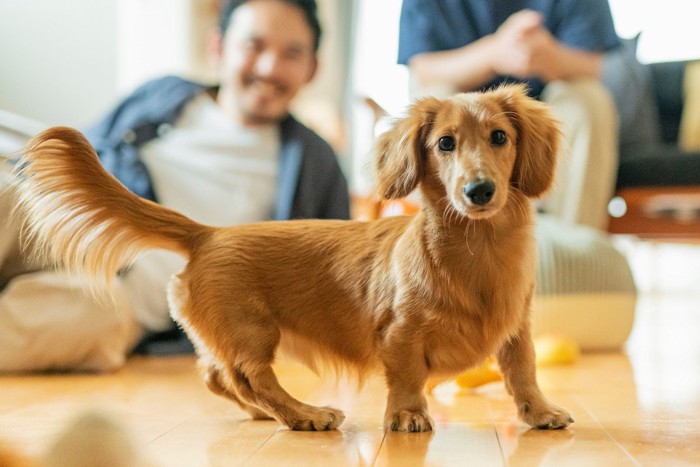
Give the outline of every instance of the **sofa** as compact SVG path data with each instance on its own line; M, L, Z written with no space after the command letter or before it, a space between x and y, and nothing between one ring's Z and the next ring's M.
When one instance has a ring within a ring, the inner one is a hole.
M628 109L644 119L640 125L644 134L639 133L639 140L636 144L629 142L621 147L616 194L610 206L609 232L616 234L632 234L642 238L665 240L700 240L700 150L685 150L679 142L682 122L690 116L686 96L689 88L700 89L697 77L689 78L687 71L692 62L678 62L654 63L645 66L650 89L650 99L643 108L638 104ZM632 99L639 99L639 94Z

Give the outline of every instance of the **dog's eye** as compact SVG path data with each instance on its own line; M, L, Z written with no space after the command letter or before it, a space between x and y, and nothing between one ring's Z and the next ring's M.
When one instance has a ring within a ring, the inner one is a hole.
M455 146L455 142L453 138L450 136L444 136L439 139L438 146L440 150L445 151L450 151L454 150Z
M507 137L506 133L502 130L494 130L491 134L491 143L494 145L499 146L503 145L507 141Z

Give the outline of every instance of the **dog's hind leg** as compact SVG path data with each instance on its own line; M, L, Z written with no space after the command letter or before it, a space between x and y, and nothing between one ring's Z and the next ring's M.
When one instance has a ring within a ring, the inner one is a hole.
M294 430L317 431L336 429L343 421L345 417L341 411L328 407L315 407L301 402L293 398L280 386L272 369L269 365L263 365L253 370L245 370L240 367L236 368L234 377L236 389L243 399L261 407L279 421Z
M268 358L261 359L260 348L256 347L242 352L236 352L233 363L222 363L222 367L210 365L204 372L204 380L208 388L214 393L232 400L251 415L253 419L260 420L273 418L295 430L312 431L331 430L337 428L345 418L341 411L328 407L321 408L302 403L291 396L281 387L271 367L273 355Z
M228 386L223 383L223 373L213 365L207 368L204 373L204 380L210 391L217 395L224 397L233 401L237 404L244 410L249 413L254 420L269 420L273 418L265 412L254 406L244 403L239 397L230 390L225 387Z
M218 363L217 368L220 372L208 387L217 391L221 385L225 395L235 397L242 405L256 408L294 430L329 430L337 428L345 418L341 411L327 407L321 408L302 403L291 396L281 387L271 366L280 340L281 334L274 319L266 312L265 307L248 307L244 309L233 309L230 305L225 316L234 318L225 322L235 323L235 329L225 330L221 324L212 319L204 320L197 324L215 327L217 330L208 329L206 333L198 332L199 335L216 336L216 342L205 343L209 349L219 349L214 357Z
M178 275L170 281L168 288L168 297L171 315L185 330L195 346L198 356L198 365L208 389L215 394L226 398L234 402L247 412L256 420L262 420L274 418L263 410L245 402L235 391L231 376L225 370L220 362L211 355L200 334L197 330L199 321L191 318L198 315L191 306L190 294L186 277L182 275Z
M171 282L170 293L172 314L194 341L199 353L209 388L216 393L238 402L242 407L255 408L295 430L329 430L337 428L345 418L341 411L326 407L320 408L305 404L295 399L281 387L271 367L281 338L281 333L276 318L267 305L265 297L233 289L227 290L211 286L209 282L194 285L183 276ZM212 365L216 372L206 372ZM253 417L258 411L252 411Z
M244 348L239 347L234 360L230 366L232 384L236 393L246 403L259 408L290 428L294 430L315 431L336 429L344 419L344 415L341 411L328 407L316 407L300 402L287 393L280 385L271 366L274 356L274 351L279 341L279 336L273 341L267 339L267 346L261 344L261 335L270 334L270 328L274 326L271 322L254 334L258 340L255 346Z

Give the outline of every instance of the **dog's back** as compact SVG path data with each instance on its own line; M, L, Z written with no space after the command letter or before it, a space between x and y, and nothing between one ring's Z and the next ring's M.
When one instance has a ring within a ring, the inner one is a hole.
M189 329L202 329L193 320L226 320L218 314L230 312L231 304L248 303L254 313L271 314L282 332L281 345L283 350L315 369L347 367L362 373L374 365L375 330L390 310L396 284L392 271L392 250L410 222L408 217L393 217L374 222L318 220L302 220L261 223L218 229L197 247L184 272L171 287L171 313ZM197 310L181 309L184 303L197 303Z

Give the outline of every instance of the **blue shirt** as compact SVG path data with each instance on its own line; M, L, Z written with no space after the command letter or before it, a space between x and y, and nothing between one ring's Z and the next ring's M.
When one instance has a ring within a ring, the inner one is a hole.
M208 88L202 84L188 81L172 75L146 83L124 99L97 124L83 131L95 149L104 167L131 191L144 198L157 201L150 176L141 158L140 150L143 144L159 136L161 128L175 123L186 103ZM290 114L280 122L281 141L274 220L283 220L303 218L348 219L350 215L347 183L338 163L335 153L328 144L311 130L297 121ZM226 202L226 200L211 200L215 202Z
M557 40L572 48L588 51L604 52L619 46L609 5L607 0L403 0L400 23L398 63L406 65L412 56L422 53L455 49L469 44L494 32L512 14L523 9L532 9L544 15L544 25ZM532 96L539 96L544 85L539 79L524 80L529 85ZM484 85L482 89L507 81L524 81L518 79L502 76Z

